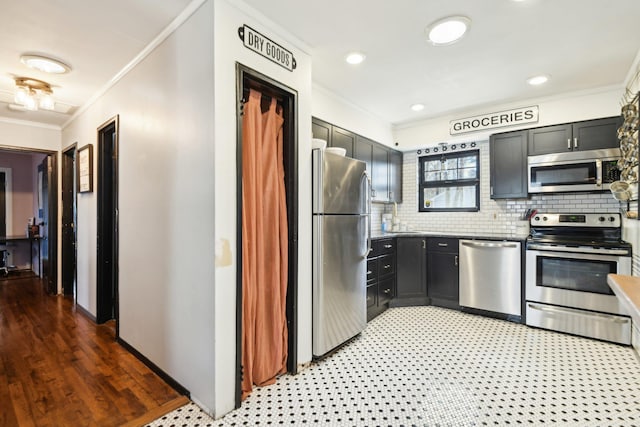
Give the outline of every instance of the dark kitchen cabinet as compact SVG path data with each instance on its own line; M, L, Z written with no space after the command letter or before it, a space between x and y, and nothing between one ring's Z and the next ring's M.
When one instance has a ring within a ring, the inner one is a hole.
M398 237L396 240L397 244L396 253L396 295L391 305L395 307L400 306L406 306L427 305L429 301L427 294L427 258L426 237Z
M346 157L354 157L354 147L356 136L355 134L349 131L333 126L330 144L327 146L344 148L346 151Z
M496 134L490 136L490 196L493 199L512 198L528 198L527 151L527 144L528 130L519 131Z
M367 164L367 170L371 179L372 189L372 201L386 203L391 202L402 203L402 153L377 142L336 126L317 118L312 117L312 137L326 140L329 147L341 147L346 149L346 156L363 161Z
M367 320L372 319L387 309L395 294L396 272L396 239L390 238L384 239L377 239L372 242L372 249L367 261Z
M432 305L456 309L460 309L459 302L458 239L454 238L427 238L427 293Z
M389 161L389 202L402 203L402 179L403 157L403 153L395 150L390 150L388 155Z
M618 147L619 143L617 139L617 129L622 123L620 116L578 122L530 129L528 135L528 155L539 155L575 151L583 151Z

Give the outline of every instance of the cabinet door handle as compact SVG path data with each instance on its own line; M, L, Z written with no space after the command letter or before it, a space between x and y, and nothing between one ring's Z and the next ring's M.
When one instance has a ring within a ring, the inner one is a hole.
M493 195L494 193L494 189L492 185L490 188L490 195Z
M438 246L441 247L448 247L448 244L446 243L438 243Z
M424 240L422 240L422 248L425 249L426 249L426 241Z
M571 149L571 139L569 139L571 138L567 139L567 149Z
M372 271L367 271L367 275L373 274L372 273Z
M393 247L391 244L386 244L385 243L384 248L389 249Z
M393 191L389 191L389 198L393 198L393 193L394 195Z
M578 147L578 139L576 136L574 139L574 149L577 149Z
M389 264L385 265L383 265L385 266L382 268L387 269L391 268L391 265Z
M459 258L458 255L456 255L454 261L454 265L457 266L458 266L459 262Z
M389 294L391 293L391 289L386 289L382 291L384 292L382 293Z

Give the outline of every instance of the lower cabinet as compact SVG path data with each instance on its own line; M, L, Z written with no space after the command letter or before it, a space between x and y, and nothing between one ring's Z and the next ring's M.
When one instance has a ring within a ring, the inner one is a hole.
M390 305L395 307L408 306L417 306L429 304L429 299L427 293L427 254L426 237L398 237L396 240L397 244L396 253L397 260L396 265L396 296Z
M460 309L459 302L459 275L458 238L427 238L427 294L432 305L445 307L449 308Z
M389 307L389 302L395 297L396 269L396 239L392 238L387 238L372 241L372 249L367 261L367 319L371 320Z

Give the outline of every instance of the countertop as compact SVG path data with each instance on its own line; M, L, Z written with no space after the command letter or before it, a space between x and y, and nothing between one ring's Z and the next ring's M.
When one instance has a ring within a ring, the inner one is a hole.
M607 282L624 307L630 314L635 324L640 325L640 277L614 274L608 274L607 278Z
M460 233L438 232L421 231L401 232L390 232L372 231L372 239L378 239L396 237L446 237L476 240L493 240L524 241L527 237L527 235L514 235L510 233L490 233L492 232L466 233L462 232Z

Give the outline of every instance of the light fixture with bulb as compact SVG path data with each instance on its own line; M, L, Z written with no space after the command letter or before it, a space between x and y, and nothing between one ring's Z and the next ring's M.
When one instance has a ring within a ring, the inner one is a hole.
M548 75L536 75L538 76L534 76L527 79L527 83L530 85L535 86L541 85L545 83L549 80L550 76Z
M438 46L453 44L462 38L466 34L471 24L471 19L464 16L449 16L434 22L428 26L425 30L428 39L433 45Z
M71 71L71 66L70 66L62 61L48 56L32 53L26 53L20 56L20 60L23 64L30 68L38 70L46 73L55 74L63 74Z
M365 60L366 56L364 53L358 52L350 52L345 58L346 62L352 65L356 65L361 63Z
M50 84L41 80L27 77L15 77L15 81L16 87L14 97L15 103L31 111L37 111L39 108L47 110L55 110L55 102L53 98L53 92Z
M416 112L421 111L425 108L425 105L420 103L418 103L411 105L411 109Z

